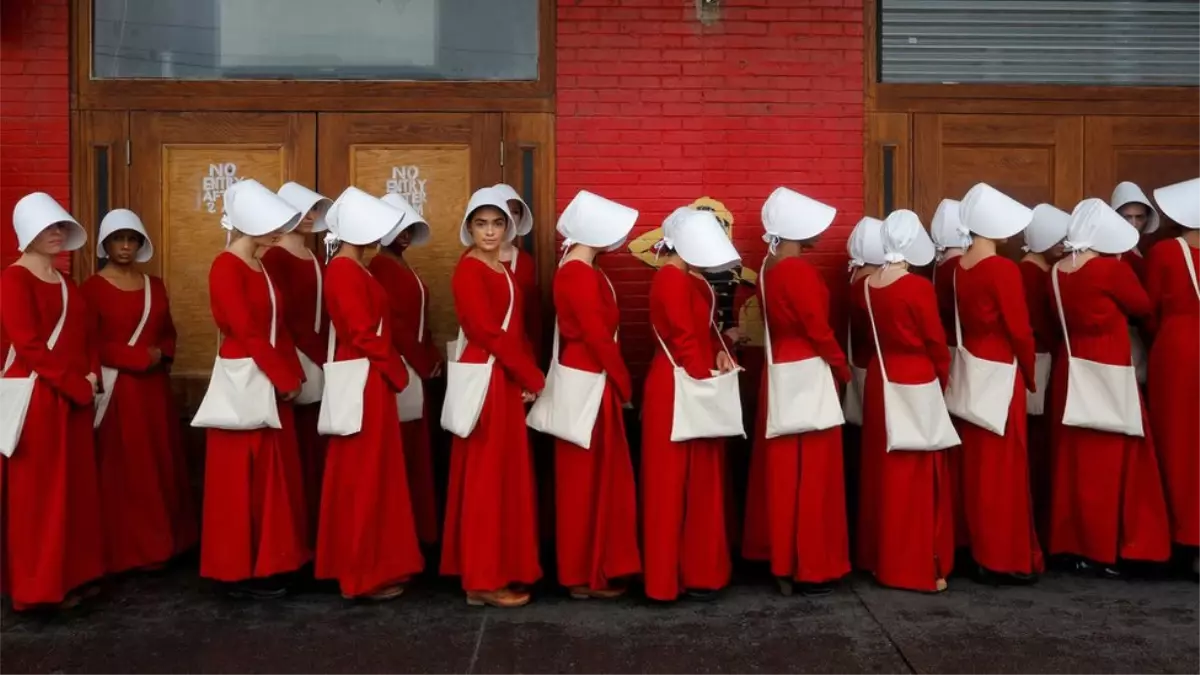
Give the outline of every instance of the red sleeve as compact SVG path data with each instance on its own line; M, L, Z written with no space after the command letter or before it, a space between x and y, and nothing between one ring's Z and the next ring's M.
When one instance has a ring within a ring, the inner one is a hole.
M706 379L712 377L713 356L702 353L690 311L690 299L696 291L688 274L675 268L664 267L657 273L651 289L651 316L652 324L670 352L670 357L694 379ZM711 329L706 325L705 330Z
M1001 316L1001 320L1007 332L1028 391L1036 391L1035 368L1035 343L1028 309L1026 302L1023 282L1020 271L1016 264L1006 259L1000 259L995 266L995 274L993 286Z
M537 271L536 262L532 255L518 247L515 253L520 259L518 263L518 271L514 276L523 292L524 304L524 324L526 337L531 351L535 360L540 360L542 351L540 347L542 338L542 306L541 297L537 283Z
M1176 258L1182 254L1177 240L1169 239L1155 245L1151 250L1146 262L1145 276L1147 296L1151 304L1151 312L1147 322L1147 329L1152 333L1157 331L1163 308L1164 298L1168 284L1169 256L1173 254Z
M478 345L494 356L496 360L524 390L539 394L545 385L543 374L538 368L519 333L503 330L501 323L494 318L485 288L487 282L498 282L484 278L481 274L492 274L485 264L474 259L466 259L457 267L452 279L452 287L459 323L468 342ZM511 286L514 293L521 292L514 280ZM521 317L513 316L510 321L519 321Z
M1107 281L1109 294L1127 316L1134 318L1140 318L1150 316L1152 308L1150 299L1131 266L1127 264L1120 264L1120 261L1113 261L1119 264L1106 264L1104 277Z
M373 257L368 266L370 272L385 290L388 298L388 319L390 326L391 341L394 348L414 369L421 378L428 378L429 374L418 355L420 351L410 330L411 320L408 316L411 312L409 292L404 281L400 277L399 265L390 259L381 254ZM331 303L331 296L327 295L326 304Z
M132 334L125 336L124 340L104 329L104 317L101 309L106 301L104 285L110 284L98 275L94 275L83 283L81 290L89 306L90 314L93 318L92 339L88 342L95 347L99 364L111 368L127 371L142 372L151 368L151 359L148 348L128 345L128 339ZM138 302L142 301L143 294L137 294ZM152 297L152 302L158 299Z
M944 390L949 377L950 356L934 290L930 282L913 276L913 289L911 306L916 323L921 329L927 354L932 362L937 376Z
M238 265L245 266L234 254L218 254L210 270L209 281L211 310L217 324L226 332L226 336L239 342L262 372L267 376L278 391L285 393L297 390L303 381L302 370L283 321L278 321L276 347L270 343L269 325L268 321L255 321L246 299L247 289L246 278L254 271L237 269ZM280 294L276 291L276 304L280 302Z
M597 281L599 273L582 262L565 264L557 273L554 285L556 291L562 290L561 302L556 304L562 314L570 316L580 327L584 344L612 382L622 402L631 401L632 384L630 375L613 334L601 319L603 303Z
M1053 309L1048 302L1047 283L1047 273L1037 266L1031 263L1019 263L1027 310L1036 345L1048 346L1053 343L1054 329L1056 318L1053 314Z
M811 265L797 259L797 264L790 264L778 270L784 275L773 275L772 279L780 279L781 283L775 283L771 290L777 290L790 306L794 308L806 335L818 355L832 368L835 375L843 382L849 381L850 374L845 355L830 326L828 292L823 280Z
M158 337L158 346L162 354L163 359L169 361L174 359L176 348L177 334L170 307L169 296L162 280L157 277L150 277L152 283L156 292L155 302L161 301L163 309L163 314L161 331Z
M397 392L407 387L408 375L400 356L388 339L379 334L381 322L388 318L371 306L372 291L370 287L371 277L352 262L327 266L325 278L325 305L335 328L334 336L339 343L352 345L356 351L364 355Z
M17 266L11 266L4 271L0 287L0 298L3 309L0 315L4 331L10 343L10 347L22 361L26 363L38 377L77 405L88 405L93 399L92 386L83 375L69 371L63 360L54 358L46 343L46 338L40 335L35 317L38 311L36 300L30 287L31 273Z

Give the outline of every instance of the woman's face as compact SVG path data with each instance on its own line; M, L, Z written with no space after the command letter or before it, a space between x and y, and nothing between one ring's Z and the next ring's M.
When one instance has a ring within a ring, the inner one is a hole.
M1122 206L1118 211L1122 217L1141 233L1149 220L1149 210L1146 205L1138 203L1130 203Z
M140 233L130 230L118 230L107 237L104 242L104 249L111 263L123 266L132 264L135 260L138 252L143 244L143 239Z
M524 208L521 202L517 200L508 200L507 204L514 221L519 223L523 219L524 213Z
M307 235L312 233L317 217L317 209L315 208L309 210L307 214L301 219L294 231L303 235Z
M507 220L504 213L498 208L484 205L472 213L468 222L468 229L475 247L486 252L498 251L502 244L507 227Z
M56 223L41 231L26 248L32 252L47 256L55 256L62 252L68 235L68 224Z
M1065 250L1063 242L1059 242L1046 251L1045 254L1046 258L1051 261L1057 261L1065 256Z

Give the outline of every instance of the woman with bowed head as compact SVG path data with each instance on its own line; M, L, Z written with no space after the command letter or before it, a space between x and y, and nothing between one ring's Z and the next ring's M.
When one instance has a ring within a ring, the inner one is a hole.
M1146 261L1140 249L1140 240L1157 232L1160 226L1160 217L1143 190L1135 183L1125 180L1115 187L1110 200L1110 207L1119 213L1138 233L1138 242L1127 252L1118 256L1131 267L1140 281L1145 279Z
M544 407L560 419L591 419L590 430L581 429L575 435L561 434L554 443L558 581L577 599L617 597L625 592L625 579L641 571L637 523L637 493L621 407L632 400L632 383L617 340L620 315L616 290L597 264L597 257L622 246L638 217L638 211L581 190L564 211L556 229L564 238L565 253L554 280L554 296L557 319L555 347L547 388L529 416L534 422ZM591 375L588 385L580 385L579 377L555 379L574 370ZM585 400L592 389L600 396L593 402ZM554 428L542 428L553 435Z
M326 246L337 251L326 267L325 299L331 323L326 360L325 394L321 406L320 429L329 435L316 550L315 577L336 580L345 599L390 600L400 596L408 579L421 571L424 565L414 524L396 396L407 387L409 375L402 358L393 345L387 292L362 263L365 250L404 225L405 213L354 187L347 188L329 210ZM360 367L349 375L342 375L347 368Z
M175 352L176 335L165 286L160 278L141 273L135 266L150 261L155 250L138 215L119 208L106 214L99 227L97 257L108 262L81 287L97 320L97 340L105 390L97 403L96 426L97 460L103 508L107 571L113 573L142 568L154 569L198 543L199 530L168 369Z
M960 219L971 235L971 244L948 281L952 291L957 354L946 397L950 412L960 419L957 429L961 437L961 487L971 555L980 581L1028 583L1044 568L1031 505L1026 425L1026 390L1036 391L1034 339L1017 264L998 254L999 246L1026 228L1034 212L989 185L980 182L961 200Z
M221 223L230 241L225 251L216 256L209 274L210 305L220 340L214 375L192 425L208 428L201 540L200 576L229 584L229 592L235 596L261 600L286 594L286 575L299 569L312 558L302 472L295 431L292 401L300 394L304 373L284 317L282 293L258 260L261 250L276 245L283 234L295 228L303 215L256 180L245 179L226 189ZM238 372L249 373L249 377L233 377Z
M49 195L39 192L22 197L13 210L13 224L21 257L0 275L3 311L0 315L0 327L9 346L2 371L6 410L0 410L4 424L0 431L0 504L0 592L10 597L16 611L45 606L74 607L80 600L77 589L105 574L104 544L93 437L94 397L98 392L101 368L95 344L89 340L91 318L83 294L53 266L56 255L81 248L88 238L79 223ZM27 403L22 423L17 409L6 404Z
M948 378L950 360L931 282L908 271L909 266L927 265L934 259L934 247L915 213L901 209L888 216L882 229L886 264L869 277L853 303L867 313L874 340L874 357L869 364L864 404L858 561L881 585L926 592L943 591L955 558L951 506L946 489L948 477L943 449L959 444L939 392ZM893 399L898 386L926 395L917 409L901 405L889 410L885 399Z
M1157 458L1134 376L1126 325L1131 317L1148 317L1153 307L1131 268L1115 256L1126 253L1137 243L1139 233L1099 198L1082 201L1073 211L1063 248L1069 255L1058 262L1051 271L1052 297L1063 338L1053 362L1050 409L1053 416L1052 481L1048 553L1075 556L1080 571L1092 571L1104 576L1119 576L1118 560L1165 561L1171 552L1167 515Z
M529 351L522 320L525 300L508 268L500 259L501 247L517 235L504 195L492 188L482 188L471 196L460 230L462 245L470 247L455 269L452 284L460 330L459 339L448 346L447 391L441 425L454 434L442 550L441 574L460 577L470 606L517 607L528 603L531 595L523 588L539 580L537 505L532 456L525 421L525 404L533 401L546 382Z
M278 292L283 298L284 323L297 348L297 354L305 374L305 380L300 394L294 402L295 430L304 480L304 489L310 525L310 535L315 537L325 457L325 439L316 431L322 380L321 367L324 362L328 329L323 304L323 265L321 260L310 248L313 234L325 232L328 228L325 216L332 203L329 199L295 182L288 182L276 194L304 216L297 227L281 236L278 244L266 249L261 256L261 264L275 283Z
M1051 473L1050 443L1051 419L1047 404L1052 359L1059 337L1058 323L1050 288L1049 271L1052 264L1062 257L1062 242L1066 235L1070 215L1049 204L1039 204L1032 210L1032 220L1024 232L1024 255L1019 264L1026 305L1034 338L1036 391L1026 393L1027 431L1027 452L1029 459L1029 479L1036 525L1042 543L1047 542Z
M642 487L644 574L646 594L655 601L674 601L683 592L696 599L710 599L730 581L731 565L725 518L725 436L741 434L741 409L736 386L737 368L713 322L717 297L700 271L729 269L741 261L713 212L679 208L663 224L664 238L655 246L667 259L655 274L650 293L650 323L659 343L643 387ZM737 432L705 430L705 415L721 413L716 410L696 412L693 387L720 386L717 379L734 384L727 408L736 411ZM683 399L676 415L676 397Z
M1200 265L1200 183L1198 178L1155 190L1155 198L1165 214L1184 228L1183 236L1159 242L1151 251L1147 261L1147 286L1152 308L1152 324L1156 332L1149 360L1149 415L1163 473L1170 518L1172 540L1176 545L1191 548L1193 573L1197 572L1196 546L1200 546L1200 489L1197 478L1200 473L1200 428L1195 415L1200 408L1200 287L1197 283L1197 270Z
M430 228L421 215L402 197L395 193L387 193L380 200L406 214L401 227L387 234L380 241L379 254L371 259L367 268L388 294L392 344L406 364L411 387L414 379L423 392L423 408L421 416L410 420L401 420L408 484L418 538L423 545L429 546L437 542L439 529L429 422L429 399L424 382L440 376L442 371L442 357L434 345L428 325L428 288L403 256L409 246L421 246L429 240Z
M844 420L838 399L837 382L851 379L846 359L829 324L829 294L819 272L804 257L834 221L836 209L781 186L774 191L761 208L768 252L757 280L768 342L765 346L767 360L760 389L742 554L750 560L768 560L783 596L791 595L797 583L806 595L830 593L828 584L850 572L843 469L841 426Z

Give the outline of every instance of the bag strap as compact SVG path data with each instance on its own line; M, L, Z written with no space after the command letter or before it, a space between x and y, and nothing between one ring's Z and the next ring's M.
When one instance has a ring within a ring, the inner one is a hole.
M852 367L854 367L854 363L852 344L852 317L850 317L848 312L846 328L846 344L847 346L846 353L848 364ZM852 289L854 273L853 271L850 276L850 285ZM763 310L764 316L764 323L765 321L765 306Z
M513 256L510 262L510 271L514 274L517 272L520 249L514 246L513 251Z
M331 319L330 324L329 338L327 346L326 363L330 363L334 362L334 358L336 347L336 329ZM376 334L377 337L382 335L382 330L383 322L386 317L386 312L381 317L377 327ZM368 276L372 276L369 271L364 269Z
M319 334L321 326L323 299L323 277L320 264L317 259L316 255L311 255L311 257L316 277L316 290L315 313L313 332Z
M60 315L52 332L47 340L46 345L48 351L53 350L59 338L65 323L68 309L68 288L65 279L61 273L57 273L60 288L62 305ZM16 355L15 349L11 344L2 369L0 369L0 376L4 375L15 361ZM36 378L36 372L31 372L30 378Z
M706 286L709 291L711 301L710 306L710 325L722 349L732 362L734 361L732 355L729 351L727 346L715 322L715 313L717 302L717 298L715 294L715 290L709 282L705 280Z
M147 323L151 308L152 300L152 295L149 276L143 274L144 291L143 296L143 309L140 320L128 342L128 346L132 347L136 344Z
M420 310L419 317L417 341L420 342L424 339L426 306L427 288L416 271L410 267L409 270L413 275L417 283L420 296Z
M1072 358L1070 342L1065 318L1058 277L1061 260L1053 266L1051 273L1051 278L1057 312L1059 317L1063 333L1064 342L1067 352L1068 358Z
M515 302L515 292L512 277L509 273L505 272L504 275L507 282L509 294L509 303L501 327L502 332L507 332L510 324ZM467 342L465 334L460 326L458 335L460 336L458 340L460 347L457 360L460 359L462 354L465 350ZM492 365L494 362L494 354L489 353L487 365Z
M883 382L887 383L888 379L880 345L876 324L874 319L871 298L869 280L869 276L864 283L864 290L867 308L876 350Z
M1191 279L1193 287L1196 291L1198 297L1200 297L1200 282L1198 282L1197 271L1192 262L1190 247L1184 238L1178 237L1177 239L1182 249L1184 256L1185 264Z
M764 345L766 361L767 365L774 365L773 350L770 335L765 286L766 258L763 259L758 278L758 286L762 299L761 313L763 318L764 332Z
M560 335L557 315L554 322L554 327L552 347L552 362L559 363L560 345ZM615 302L617 298L615 289L608 277L598 268L594 267L595 271L605 280L609 287L613 297ZM618 342L619 328L619 320L618 327L614 332L613 337L614 342ZM559 269L568 262L564 259L559 262Z
M957 302L957 275L962 266L958 266L952 273L952 295L954 306L955 329L956 337L956 345L959 349L964 347L963 337L959 312L959 308Z
M271 308L271 318L269 338L270 344L273 348L276 344L277 332L277 310L274 286L273 285L265 267L263 266L262 271L263 276L266 281Z

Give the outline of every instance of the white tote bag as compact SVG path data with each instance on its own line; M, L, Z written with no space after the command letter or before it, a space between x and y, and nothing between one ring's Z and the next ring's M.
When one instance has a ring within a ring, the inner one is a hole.
M321 397L317 428L319 435L348 436L361 432L363 417L364 394L370 368L370 361L365 357L340 361L334 361L336 346L336 330L331 322L330 328L326 362L324 366L324 389ZM375 335L381 335L383 318L381 318Z
M1180 237L1175 239L1180 245L1184 258L1185 265L1188 271L1193 287L1197 294L1198 299L1200 299L1200 282L1198 282L1197 271L1193 265L1191 256L1190 247L1184 238Z
M115 368L102 367L101 372L103 390L95 397L95 405L94 428L99 428L109 406L119 371ZM144 291L143 296L143 310L140 320L127 344L129 347L133 347L140 337L147 322L151 307L151 292L149 276L143 274Z
M1044 415L1046 394L1049 385L1052 366L1052 354L1043 352L1035 353L1035 383L1037 388L1036 392L1026 392L1026 411L1028 415Z
M1004 435L1012 397L1017 368L1015 360L1011 363L996 362L974 356L965 347L957 301L957 276L959 267L952 272L952 291L954 302L956 345L951 352L951 366L949 383L944 398L947 409L953 415L998 435Z
M274 385L260 369L251 357L233 358L221 358L218 351L207 391L191 423L192 427L221 429L234 431L266 428L281 429ZM276 301L274 288L269 276L264 269L262 273L268 288L271 316L269 339L271 346L275 346L277 330Z
M765 281L765 261L759 273L758 282L763 301L764 344L767 367L768 404L765 437L770 439L782 436L832 428L844 424L845 420L838 398L838 390L828 363L818 356L794 362L776 363L774 359L767 308Z
M295 400L295 405L305 405L315 403L322 399L324 388L324 373L322 368L314 363L310 358L297 348L297 352L305 378L300 393ZM315 256L313 256L312 261L317 282L315 317L313 331L319 334L321 326L323 301L322 303L323 282L321 268Z
M585 449L589 448L607 380L606 373L595 373L565 366L559 361L560 351L560 335L557 319L554 328L552 355L543 392L533 404L526 420L528 426L535 430L574 444ZM609 286L615 300L615 290L609 281ZM617 341L618 336L615 332L612 340Z
M869 281L863 285L883 386L888 453L894 450L925 451L939 450L959 445L960 440L952 424L938 380L912 385L893 383L888 380L872 309Z
M1052 269L1052 285L1068 358L1068 379L1066 403L1062 421L1064 425L1140 437L1144 435L1138 386L1133 365L1110 365L1072 356L1059 284L1059 263Z
M466 346L466 338L460 327L457 340L449 344L446 368L447 376L446 395L441 416L441 424L444 429L461 438L468 438L477 424L489 389L495 355L490 353L485 363L463 363L459 361ZM505 273L509 294L509 304L501 327L501 331L507 331L512 316L515 297L511 274ZM455 356L451 360L451 348Z
M863 398L865 387L867 369L854 366L851 329L848 323L847 330L847 360L850 370L851 378L846 387L843 400L842 408L845 421L850 424L862 426L863 422Z
M404 363L408 376L408 383L404 389L396 394L396 404L400 422L408 422L420 419L424 416L424 392L423 383L420 377L405 359ZM420 343L424 336L425 324L425 309L426 295L423 283L414 271L421 297L417 342Z
M25 377L15 378L4 377L4 373L11 367L16 357L15 349L10 346L3 368L0 372L0 454L6 457L11 457L20 439L37 377L36 371ZM62 303L61 314L46 344L47 351L52 351L62 331L67 313L68 299L68 289L64 278L59 274Z

